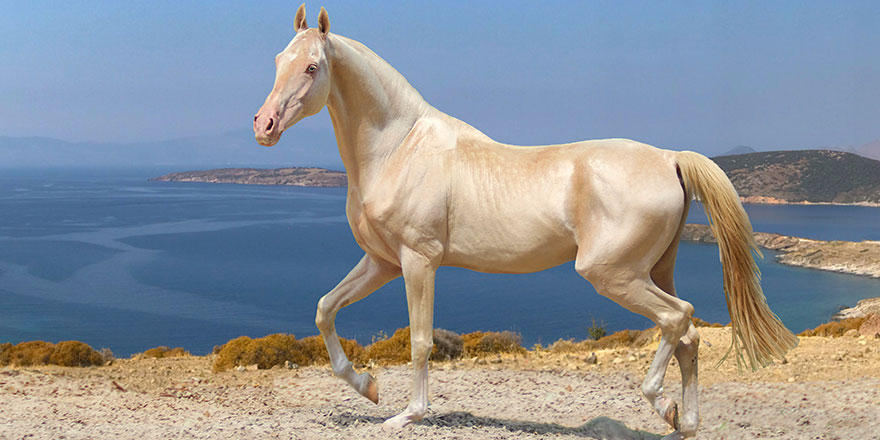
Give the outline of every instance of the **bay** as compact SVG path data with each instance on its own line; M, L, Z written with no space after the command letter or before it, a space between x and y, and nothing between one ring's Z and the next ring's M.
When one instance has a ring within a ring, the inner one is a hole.
M256 337L279 332L293 333L300 337L315 334L314 316L317 300L335 285L362 256L344 218L345 189L160 182L147 182L145 178L176 170L43 170L2 171L0 184L0 341L77 339L124 356L159 345L182 346L197 354L209 353L213 346L241 335ZM511 330L522 334L525 345L552 342L560 338L585 338L592 319L605 324L609 330L650 327L649 321L600 296L568 264L529 275L482 274L456 268L440 268L436 285L435 326L461 332L480 330ZM773 252L760 262L764 288L771 307L794 332L825 322L842 305L851 305L861 298L880 296L880 280L777 265ZM880 209L860 207L748 205L755 230L822 239L880 240ZM709 321L728 322L716 246L683 242L675 275L679 295L694 304L697 316ZM340 311L336 326L341 335L368 344L374 335L408 325L403 281L397 279L362 301ZM689 222L706 222L700 206L692 207Z

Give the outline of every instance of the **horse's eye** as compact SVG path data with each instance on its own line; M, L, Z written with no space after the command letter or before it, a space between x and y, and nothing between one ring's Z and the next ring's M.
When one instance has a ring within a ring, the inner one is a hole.
M316 69L318 68L316 64L313 63L308 66L306 72L309 73L313 73L318 70Z

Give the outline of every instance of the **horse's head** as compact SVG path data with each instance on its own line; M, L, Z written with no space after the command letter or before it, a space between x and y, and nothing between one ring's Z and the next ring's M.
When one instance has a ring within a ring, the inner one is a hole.
M275 57L276 75L273 88L254 118L254 131L257 142L265 146L272 146L278 142L283 131L305 117L318 113L326 104L330 89L330 65L327 55L327 38L329 31L329 20L326 10L322 7L318 17L318 29L309 29L305 17L305 4L302 4L297 11L294 22L295 36L283 51Z

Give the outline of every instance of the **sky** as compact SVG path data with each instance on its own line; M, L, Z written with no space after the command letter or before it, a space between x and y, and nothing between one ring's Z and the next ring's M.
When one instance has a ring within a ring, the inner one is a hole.
M823 2L640 2L618 1L560 2L428 2L406 1L382 2L327 1L307 4L308 22L315 26L320 5L328 9L332 32L361 41L398 69L433 106L471 124L501 142L528 145L613 137L631 138L663 148L695 150L712 155L744 144L759 149L861 146L880 137L880 2ZM299 3L272 1L45 1L2 2L0 30L0 136L43 136L71 141L139 143L247 132L274 79L273 58L293 36L293 18ZM276 148L308 148L339 162L326 110L288 130ZM297 131L324 136L297 136Z

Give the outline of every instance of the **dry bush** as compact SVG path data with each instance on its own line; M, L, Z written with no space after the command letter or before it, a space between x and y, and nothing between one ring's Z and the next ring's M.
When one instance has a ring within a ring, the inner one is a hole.
M637 348L645 346L649 344L653 341L658 329L654 327L646 330L623 330L596 340L575 341L570 339L566 340L560 339L548 347L548 350L555 353L569 353L588 352L603 349L609 349L625 347L628 348Z
M847 331L853 329L858 330L861 325L867 320L867 317L862 317L858 318L850 318L839 321L834 321L823 324L811 330L806 330L797 336L813 336L836 337L840 337Z
M365 351L365 358L377 363L388 365L403 364L411 361L410 327L397 329L392 336L386 339L378 340L368 346Z
M508 331L498 332L482 332L479 331L462 335L463 345L463 356L470 357L504 353L525 353L526 349L521 346L521 336L513 332Z
M298 348L309 364L329 364L330 360L329 355L322 337L318 335L304 338L298 341ZM340 343L346 355L351 362L357 363L365 361L365 349L356 341L351 339L339 338Z
M433 329L433 347L430 359L436 361L441 361L457 359L461 357L463 349L463 341L461 336L454 332L443 329Z
M0 366L4 366L11 363L11 358L13 347L12 343L2 343L0 346Z
M239 366L257 365L258 369L268 369L278 365L282 365L287 361L303 366L329 363L329 357L321 336L311 336L298 341L292 334L273 334L260 338L254 339L244 336L234 339L214 350L217 355L213 367L215 372L226 370ZM364 349L356 341L340 338L340 342L347 356L354 362L358 362L364 359Z
M724 327L724 325L719 323L710 323L701 319L696 317L692 317L691 320L694 326L697 327L706 327L719 328Z
M396 330L391 337L376 340L364 350L363 356L364 360L386 365L404 364L411 361L411 334L409 326ZM463 344L462 337L452 331L441 329L434 329L432 337L433 345L429 360L440 361L456 359L461 357Z
M104 359L102 355L90 346L80 341L63 341L56 344L49 358L49 363L54 365L74 367L83 367L95 365L103 365Z
M49 359L54 349L54 344L43 341L29 341L20 343L5 351L6 355L5 364L9 364L17 366L23 366L44 365L49 363Z
M167 346L161 346L146 350L143 354L144 358L157 358L155 359L164 358L192 356L189 352L181 347L170 348Z

